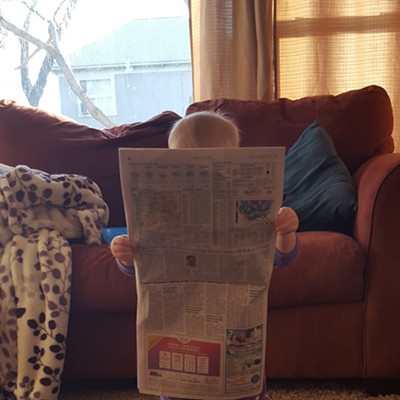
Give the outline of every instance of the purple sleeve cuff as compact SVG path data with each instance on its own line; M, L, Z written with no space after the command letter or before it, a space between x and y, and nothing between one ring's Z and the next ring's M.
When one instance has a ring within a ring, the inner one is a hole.
M125 266L122 262L117 259L116 258L116 263L120 271L129 276L132 277L134 276L134 267L129 267Z
M275 249L275 253L274 266L276 267L280 267L289 265L298 255L300 250L300 241L296 233L296 244L294 248L291 252L287 253L282 252L277 249Z

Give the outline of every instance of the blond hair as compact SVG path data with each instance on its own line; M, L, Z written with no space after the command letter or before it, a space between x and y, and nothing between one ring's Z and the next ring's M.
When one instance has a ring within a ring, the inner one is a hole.
M168 143L169 148L194 148L217 147L239 147L240 137L238 128L230 119L223 115L216 112L206 111L201 111L186 116L178 121L173 127L169 134Z

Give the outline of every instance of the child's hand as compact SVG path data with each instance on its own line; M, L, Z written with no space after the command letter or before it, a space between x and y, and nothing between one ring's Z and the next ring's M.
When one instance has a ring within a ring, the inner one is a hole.
M284 253L289 253L295 248L297 239L296 234L299 225L299 221L297 215L294 210L288 207L282 207L279 211L277 216L275 220L275 229L277 234L276 245L278 250Z
M115 258L119 260L122 264L128 267L133 267L133 261L134 255L137 250L136 244L128 239L128 235L121 235L113 238L111 242L110 247L112 253Z
M275 220L275 229L278 235L287 235L293 233L297 231L299 225L299 221L297 215L293 209L288 207L282 207L279 211L277 216Z

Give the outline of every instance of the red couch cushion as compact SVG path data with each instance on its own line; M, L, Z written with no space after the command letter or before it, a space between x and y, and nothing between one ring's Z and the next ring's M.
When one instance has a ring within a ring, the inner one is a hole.
M98 184L110 209L110 217L109 226L124 226L125 222L119 175L118 156L118 147L167 147L167 133L170 129L172 124L180 118L177 114L168 111L142 123L133 123L102 130L91 128L52 114L38 108L22 106L12 101L2 100L0 104L0 163L7 164L13 166L20 164L51 173L73 173L88 176Z
M340 233L328 232L300 232L299 237L301 246L299 255L290 266L274 269L272 276L269 293L269 307L291 307L307 305L344 303L349 303L362 301L364 297L364 273L366 262L365 255L357 242L350 237Z
M301 232L299 236L301 245L300 254L290 266L277 268L273 271L269 293L269 307L293 307L307 305L359 302L363 300L364 290L365 255L355 240L343 234L331 232ZM92 247L84 245L73 245L72 297L71 310L72 314L103 313L136 314L136 297L135 280L121 273L117 267L114 259L107 245Z
M136 296L135 279L123 274L117 267L115 260L110 251L108 245L104 245L92 247L85 245L76 244L72 246L73 264L72 273L71 314L103 313L118 314L136 314Z
M229 99L219 99L197 102L188 107L187 114L205 110L217 110L230 117L236 122L241 132L242 139L241 146L284 146L289 149L309 124L318 119L332 139L339 155L345 163L351 174L365 161L374 155L393 151L394 147L392 135L393 123L393 115L389 96L385 90L378 86L369 86L364 88L343 93L336 96L330 95L312 96L296 100L280 99L271 102Z

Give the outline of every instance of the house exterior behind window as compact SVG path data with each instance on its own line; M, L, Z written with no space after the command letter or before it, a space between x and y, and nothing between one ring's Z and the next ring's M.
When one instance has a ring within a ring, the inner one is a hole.
M167 17L165 18L143 19L133 20L122 27L69 55L68 59L75 76L91 99L107 116L116 125L146 120L166 110L170 110L182 115L192 99L192 83L190 46L188 20L182 17ZM70 88L59 70L55 70L59 77L61 100L61 112L80 123L95 127L102 127L89 113Z

